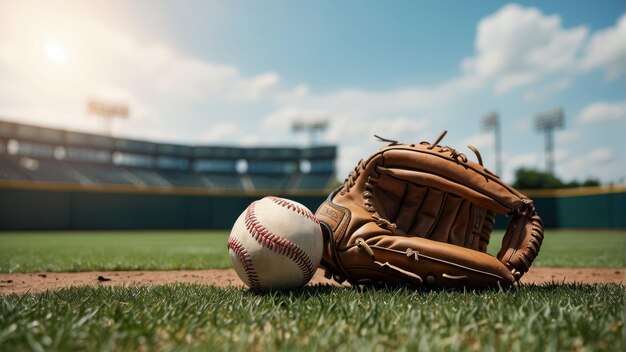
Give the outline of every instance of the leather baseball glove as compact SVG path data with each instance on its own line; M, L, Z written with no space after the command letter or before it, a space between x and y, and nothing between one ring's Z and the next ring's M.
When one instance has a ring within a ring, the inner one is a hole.
M340 282L345 280L354 285L369 284L406 285L439 288L483 288L513 286L530 267L540 248L543 238L543 225L531 200L502 181L494 174L483 167L480 155L475 148L468 146L477 155L478 163L473 162L453 148L438 144L445 135L445 130L434 143L400 144L396 141L378 138L390 144L374 153L365 161L361 160L345 181L342 187L333 192L317 210L316 217L320 220L325 238L324 252L321 266L326 269L326 276ZM505 214L511 217L497 258L486 253L496 214Z

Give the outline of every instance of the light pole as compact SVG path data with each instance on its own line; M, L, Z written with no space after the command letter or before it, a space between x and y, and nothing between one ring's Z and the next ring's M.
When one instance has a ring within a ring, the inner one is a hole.
M106 135L112 135L112 128L113 118L117 117L122 118L128 118L129 114L129 108L127 104L119 103L115 103L93 98L89 98L87 102L87 112L91 114L95 115L103 119L104 123L104 131Z
M308 137L308 142L310 146L314 146L318 144L318 136L324 131L328 128L328 120L324 115L324 117L308 119L303 118L297 119L292 122L292 132L303 132L307 133Z
M537 115L535 119L535 126L537 131L545 133L545 151L546 173L554 174L555 163L554 158L554 130L557 128L564 128L564 114L562 108L558 108L549 111L543 112Z
M501 177L502 175L502 165L501 152L502 148L501 143L501 129L499 116L497 112L493 111L485 116L482 121L482 125L485 130L494 130L495 150L495 160L496 174Z

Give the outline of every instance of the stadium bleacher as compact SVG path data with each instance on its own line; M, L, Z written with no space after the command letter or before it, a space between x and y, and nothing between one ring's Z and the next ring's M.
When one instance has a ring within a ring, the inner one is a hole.
M336 146L324 146L305 148L292 148L282 147L242 148L222 146L192 146L150 142L67 131L10 122L0 121L0 180L11 180L81 184L121 185L142 187L181 188L251 191L286 190L326 190L335 178Z
M299 179L295 187L295 188L300 189L314 190L315 189L325 189L328 185L328 178L326 174L303 174Z
M130 173L139 180L139 184L147 186L162 187L169 187L173 186L172 183L162 176L156 171L152 170L136 169L127 168L126 171Z
M231 190L244 189L240 176L236 174L229 175L227 174L203 174L209 183L211 187L219 189L226 189Z
M168 182L177 187L184 187L205 188L210 187L206 180L202 175L191 172L175 171L160 171L159 174L163 176Z
M251 182L255 189L287 189L289 185L291 176L282 174L284 175L250 175Z
M0 159L0 179L6 179L23 180L30 178L22 172L21 172L19 168L12 165L15 162L9 158L2 156Z

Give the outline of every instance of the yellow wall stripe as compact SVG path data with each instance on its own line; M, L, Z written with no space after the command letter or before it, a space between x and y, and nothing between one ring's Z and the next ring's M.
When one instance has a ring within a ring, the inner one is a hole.
M584 196L601 195L605 194L622 193L626 193L626 187L623 185L617 185L613 186L604 186L584 187L560 189L537 189L521 190L521 192L529 197L561 197Z
M261 196L274 194L302 196L326 196L331 190L258 190L254 191L211 189L175 187L137 186L138 185L110 184L87 184L65 183L32 181L20 180L0 180L0 189L16 189L31 190L54 191L67 191L113 193L161 194L166 195L217 196ZM537 189L521 190L522 193L529 197L560 197L583 196L597 195L619 193L626 193L626 188L624 185L610 186L585 187L562 189Z
M263 196L267 195L318 196L326 196L330 191L308 190L259 190L253 191L193 188L177 187L164 187L148 186L104 184L85 184L50 182L30 181L20 180L0 180L0 189L40 190L41 191L65 191L88 192L111 193L153 194L168 195L203 196Z

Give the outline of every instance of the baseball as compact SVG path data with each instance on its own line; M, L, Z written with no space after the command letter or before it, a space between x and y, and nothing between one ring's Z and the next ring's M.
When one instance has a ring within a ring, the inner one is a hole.
M306 285L315 272L320 262L322 255L323 238L319 222L310 210L301 204L287 199L276 197L266 197L250 204L244 212L238 218L233 227L228 240L228 249L233 266L240 279L253 290L259 291L293 289Z

